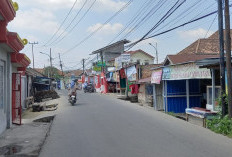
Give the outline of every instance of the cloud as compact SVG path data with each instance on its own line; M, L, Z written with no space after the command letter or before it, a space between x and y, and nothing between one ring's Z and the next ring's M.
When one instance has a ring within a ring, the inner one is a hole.
M178 31L179 36L184 39L195 39L204 38L206 34L206 32L207 34L207 36L205 37L207 37L213 34L213 31L209 31L208 34L207 32L208 31L202 28L199 28L197 29L185 31Z
M88 27L87 32L91 33L95 31L99 28L102 27L102 28L98 33L98 34L105 35L110 35L115 34L120 31L123 27L123 25L119 23L111 24L109 23L104 25L100 23L98 23L92 26Z
M103 12L101 11L115 11L121 9L126 3L125 1L121 1L105 0L98 0L97 3L94 8L95 10Z
M42 7L47 10L53 10L66 9L70 9L76 0L39 0L35 1L31 0L17 0L20 6L25 6ZM103 12L106 11L113 11L118 10L127 3L124 1L118 0L120 1L108 0L97 0L93 7L94 9L95 10ZM81 8L81 7L86 0L77 0L76 4L75 5L75 9L77 9ZM87 2L87 6L90 6L94 0L92 0Z
M33 9L29 10L23 11L18 11L16 17L10 24L11 27L23 30L27 29L30 30L36 30L36 31L48 34L52 34L57 29L59 25L56 21L56 19L52 12L39 10L40 9Z

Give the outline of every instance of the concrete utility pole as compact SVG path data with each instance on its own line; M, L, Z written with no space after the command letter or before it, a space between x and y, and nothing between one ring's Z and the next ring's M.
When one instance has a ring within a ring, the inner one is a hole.
M51 77L53 77L53 71L52 60L51 51L51 47L50 50L50 56L49 54L50 60L51 72Z
M155 46L150 43L148 44L150 45L155 49L156 53L155 56L156 54L156 64L158 64L158 55L157 42L155 42Z
M33 65L33 70L34 68L34 54L33 49L34 45L38 44L38 42L34 42L32 43L30 42L28 43L32 45L32 53Z
M224 117L226 113L225 106L225 99L223 95L224 95L225 91L225 72L224 55L224 45L223 24L223 17L222 4L222 0L218 0L218 16L219 38L220 55L220 77L221 93L222 109L222 117Z
M103 61L103 53L102 52L100 53L101 57L101 72L104 72Z
M84 74L85 66L85 59L82 59L83 70L83 74Z
M226 60L227 76L227 82L228 98L228 110L229 118L232 118L232 102L231 98L232 90L231 73L231 45L230 28L230 22L229 5L229 0L225 0L225 8L224 12L225 18L225 35L226 43L225 41L226 51Z
M62 63L60 55L60 54L59 52L59 57L61 70L62 72L62 77L64 75L63 72Z

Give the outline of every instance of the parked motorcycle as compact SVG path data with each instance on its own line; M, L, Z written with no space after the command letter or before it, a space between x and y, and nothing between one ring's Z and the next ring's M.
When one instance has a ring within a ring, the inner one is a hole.
M84 89L85 94L87 92L91 93L96 92L96 91L93 85L92 84L88 84Z

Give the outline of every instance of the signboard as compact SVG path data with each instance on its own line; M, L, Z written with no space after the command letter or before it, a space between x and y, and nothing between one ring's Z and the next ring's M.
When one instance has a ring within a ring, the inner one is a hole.
M115 66L116 70L118 70L122 68L122 66L121 57L119 56L120 57L116 57L115 60Z
M101 67L95 66L93 68L94 71L101 71Z
M116 70L115 67L107 67L107 71L112 72L114 72Z
M97 66L101 67L103 64L103 66L107 66L106 65L104 61L102 65L102 62L103 61L98 61L97 64Z
M190 64L185 64L172 66L163 68L163 71L162 80L176 80L193 79L211 79L211 76L210 69L203 68L199 68L195 63L188 63Z
M126 63L126 62L130 62L130 58L131 60L130 55L131 54L123 54L119 57L121 57L121 62Z
M158 84L160 84L160 82L162 79L162 70L160 70L152 72L151 79L151 83Z
M134 66L132 66L126 69L126 74L129 81L136 81L136 72L137 74L136 67Z

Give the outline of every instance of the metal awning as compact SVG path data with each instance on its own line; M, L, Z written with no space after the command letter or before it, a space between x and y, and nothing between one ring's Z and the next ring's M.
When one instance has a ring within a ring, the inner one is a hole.
M116 45L121 44L121 43L126 44L130 42L129 40L123 39L125 40L121 40L117 42L110 45L106 46L102 48L92 52L92 54L95 54L100 53L105 50Z

